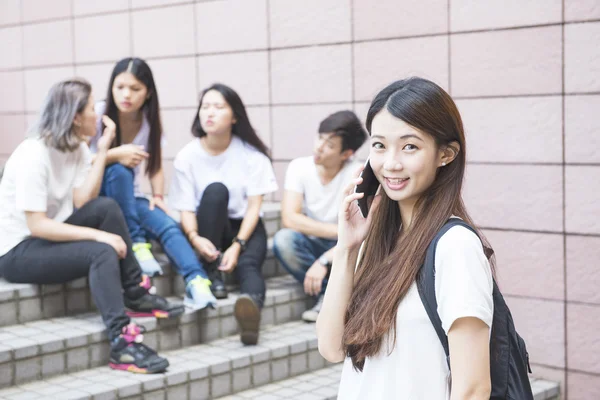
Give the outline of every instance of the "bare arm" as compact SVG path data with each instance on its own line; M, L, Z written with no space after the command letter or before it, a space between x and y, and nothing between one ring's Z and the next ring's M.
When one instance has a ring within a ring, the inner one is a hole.
M150 182L152 190L152 194L154 195L158 195L162 196L164 193L164 182L165 184L164 173L162 167L155 173L155 175L150 178Z
M260 212L263 200L263 195L257 195L248 197L248 206L240 227L237 237L243 240L248 240L254 231L257 225L260 218Z
M337 239L337 224L320 222L310 218L302 214L302 207L303 197L301 193L285 190L282 202L282 223L285 228L292 229L306 235L310 235L323 238L332 239Z
M323 254L329 261L333 261L335 254L336 246L333 247L324 253Z
M107 155L106 165L120 163L129 168L134 168L141 163L141 162L149 157L149 153L145 152L143 146L132 144L125 144L108 150Z
M197 236L198 225L197 224L196 214L191 211L181 211L180 216L181 214L181 222L182 228L186 236L191 241L190 236L193 236L194 232Z
M108 150L106 158L106 165L108 165L120 162L121 156L121 149L120 147L116 147Z
M448 332L448 336L452 379L451 400L478 400L489 399L491 391L489 348L489 327L480 319L471 317L457 319Z
M254 231L260 218L260 211L263 199L263 195L257 195L248 197L248 207L240 227L237 237L242 240L247 241ZM238 259L242 249L241 245L237 242L234 242L224 251L222 260L219 269L224 272L231 273L237 265Z
M112 120L106 116L103 116L103 120L106 126L102 136L98 141L97 146L98 149L90 171L83 185L73 190L73 198L74 204L77 208L81 208L84 204L98 196L100 190L105 168L108 149L115 135L116 126Z
M318 346L320 354L329 362L340 362L344 360L345 356L342 346L342 338L344 330L344 321L345 315L350 299L352 293L354 276L354 270L358 256L358 249L345 249L337 246L334 252L333 263L324 299L323 305L318 317L316 326L318 338Z
M202 237L198 234L198 226L196 214L190 211L181 211L181 224L184 232L189 241L196 250L199 251L203 258L210 262L214 261L218 256L219 252L213 243L206 238Z
M96 198L99 194L104 173L106 160L106 152L100 151L95 155L91 169L84 183L81 187L74 189L73 194L73 200L76 208L80 208L89 201Z
M102 231L91 228L78 226L56 221L47 217L44 212L33 212L25 211L27 225L30 231L32 236L38 238L56 242L77 241L91 240L95 242Z
M363 197L365 193L355 193L353 188L363 180L360 176L362 166L354 174L353 179L344 189L345 197L340 207L338 218L338 240L334 253L333 263L322 307L317 320L317 330L319 353L330 362L341 362L345 356L342 340L345 326L344 322L345 316L353 290L355 268L359 255L361 243L365 240L374 211L379 205L381 197L376 195L371 205L371 211L365 221L360 212L355 201Z

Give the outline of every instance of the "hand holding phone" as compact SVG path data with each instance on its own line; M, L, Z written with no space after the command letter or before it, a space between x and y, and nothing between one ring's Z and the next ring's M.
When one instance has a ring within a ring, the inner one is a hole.
M370 164L370 160L368 158L362 172L360 176L362 178L362 182L355 187L355 193L363 193L365 194L362 198L357 200L358 205L362 215L365 218L367 218L369 209L369 199L376 194L380 184L379 183Z

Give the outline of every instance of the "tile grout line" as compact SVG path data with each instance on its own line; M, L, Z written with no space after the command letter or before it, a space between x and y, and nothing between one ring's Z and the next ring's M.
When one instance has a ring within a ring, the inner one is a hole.
M350 16L349 14L350 22L350 56L351 80L350 84L351 88L351 103L354 111L356 107L356 87L355 89L356 81L356 71L355 64L356 66L355 43L354 16L354 5L353 0L348 0L349 2Z
M535 24L499 27L486 29L477 29L450 31L449 35L458 35L508 31L549 27L560 27L563 23L569 25L595 23L600 22L600 18L591 18L591 19L567 21L563 21ZM22 26L43 24L64 21L71 17L58 17L28 21L24 22L0 25L0 29ZM448 33L442 32L416 35L409 36L405 35L384 37L371 39L362 39L357 41L358 43L385 40L407 39L414 38L436 36L444 36ZM180 7L197 3L193 1L189 1L184 3L170 4L148 7L136 7L134 11L147 11L158 10L166 8ZM85 18L98 17L117 14L126 12L123 10L114 10L78 15L75 18ZM132 10L134 9L131 5L128 9Z
M200 100L199 95L201 89L200 86L200 80L199 61L198 56L194 56L195 76L195 80L196 80L195 84L196 94L195 92L196 100L196 106L194 106L194 109L198 109ZM197 53L199 46L197 19L198 15L197 5L194 1L193 8L193 13L194 49Z
M565 399L568 398L569 363L568 350L568 280L567 257L567 243L566 204L566 150L565 113L566 107L565 86L565 0L561 0L561 16L562 18L561 31L561 90L562 94L561 99L561 109L562 115L561 122L562 156L562 214L563 236L563 296L564 300L563 309L563 317L564 363L565 367L564 374L564 386L562 395Z
M273 132L273 87L272 64L271 34L271 18L270 20L271 5L270 0L266 0L266 25L267 52L267 62L268 86L268 102L269 124L269 140L270 144L269 148L271 157L273 157L274 142L275 138Z
M21 65L24 66L25 62L25 45L24 47L25 39L25 31L23 27L22 23L24 16L24 9L23 2L20 2L19 5L20 20L21 42L22 46L21 47ZM27 93L26 86L27 88L26 81L25 72L23 72L22 75L23 102L23 110L27 109ZM23 128L26 133L27 131L28 125L26 113L23 113ZM17 306L17 314L19 310Z
M128 7L127 11L129 23L129 56L132 57L134 53L134 42L133 35L134 37L133 24L133 23L132 0L128 0Z
M452 97L452 79L451 56L451 46L452 42L451 37L451 0L447 0L447 43L448 49L447 47L448 67L448 92Z

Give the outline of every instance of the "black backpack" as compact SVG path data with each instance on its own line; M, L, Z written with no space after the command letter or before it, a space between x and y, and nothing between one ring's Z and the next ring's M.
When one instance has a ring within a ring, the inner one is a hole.
M531 371L529 359L524 340L520 337L516 331L510 311L494 279L493 288L493 298L494 308L490 344L491 400L534 400L528 375ZM451 228L458 225L465 227L477 234L473 228L460 219L452 217L436 235L428 248L424 264L419 272L417 283L419 294L423 304L444 349L449 367L450 365L448 340L437 312L437 303L435 295L435 253L438 240Z

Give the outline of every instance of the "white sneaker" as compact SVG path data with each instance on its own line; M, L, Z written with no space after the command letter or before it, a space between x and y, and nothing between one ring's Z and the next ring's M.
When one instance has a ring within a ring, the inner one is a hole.
M135 257L138 262L143 273L144 274L150 277L164 274L160 265L156 260L150 250L152 245L148 243L133 243L132 248Z
M196 310L202 309L207 307L216 308L218 302L211 292L210 287L211 283L210 280L197 276L187 283L186 288L186 292L184 300L184 305L189 308Z
M316 304L310 309L305 311L302 315L302 319L307 322L316 322L323 303L323 299L324 297L322 294L318 296Z

